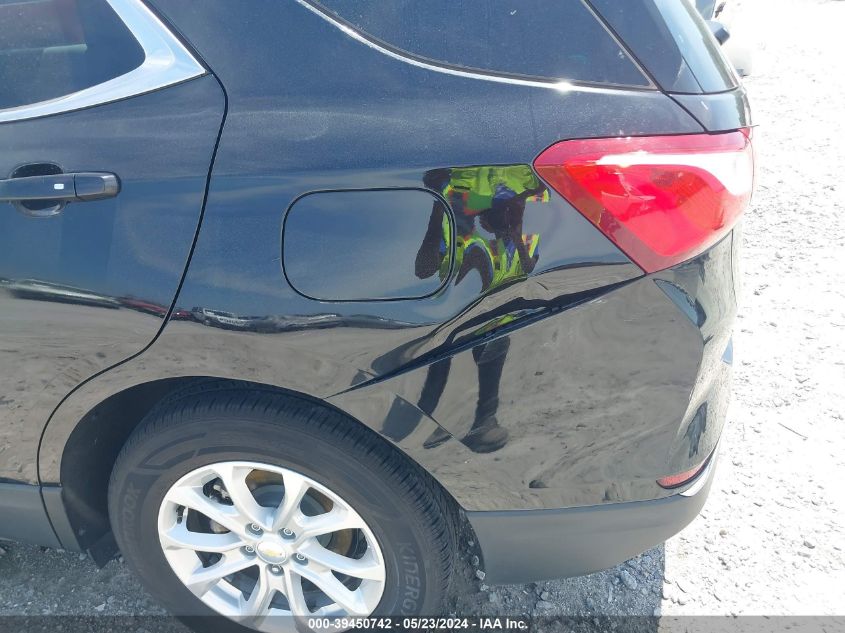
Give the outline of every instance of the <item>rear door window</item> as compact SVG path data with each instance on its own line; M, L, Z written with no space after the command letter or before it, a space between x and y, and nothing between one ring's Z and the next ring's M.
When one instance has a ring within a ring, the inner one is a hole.
M581 0L393 0L389 3L382 0L320 0L318 4L360 32L388 47L414 57L453 67L524 77L641 87L649 87L650 83L612 35Z
M92 87L129 72L143 63L145 56L142 48L106 0L0 0L0 110L47 101Z

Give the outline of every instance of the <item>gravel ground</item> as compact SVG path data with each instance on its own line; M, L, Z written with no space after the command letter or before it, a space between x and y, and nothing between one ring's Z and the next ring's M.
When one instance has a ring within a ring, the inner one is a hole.
M829 0L733 0L738 9L733 31L756 41L754 76L747 81L759 127L756 140L759 159L758 190L744 225L743 299L735 339L735 392L714 485L705 511L680 535L618 568L578 579L496 588L487 587L468 550L452 591L451 611L464 614L578 616L631 615L845 615L845 488L845 352L845 186L839 176L845 172L845 42L845 2ZM4 542L0 551L0 615L68 614L94 616L86 628L107 630L113 622L102 615L164 614L119 559L100 569L81 555ZM158 622L164 629L185 630L178 624ZM161 629L145 621L147 630Z

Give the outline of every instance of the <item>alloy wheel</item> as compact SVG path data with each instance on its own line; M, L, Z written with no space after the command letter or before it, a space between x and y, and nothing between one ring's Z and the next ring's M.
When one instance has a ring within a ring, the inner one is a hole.
M279 629L284 619L269 616L326 617L370 616L384 593L386 578L385 561L373 532L360 515L338 494L307 476L285 468L256 462L229 461L202 466L181 477L167 492L161 504L158 519L159 541L168 563L182 583L207 606L246 625L266 632Z

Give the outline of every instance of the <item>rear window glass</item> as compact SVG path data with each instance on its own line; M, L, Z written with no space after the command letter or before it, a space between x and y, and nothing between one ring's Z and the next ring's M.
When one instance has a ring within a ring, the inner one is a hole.
M713 18L716 6L716 0L696 0L695 5L697 9L704 19L709 19Z
M356 29L390 47L418 57L451 66L517 76L646 87L649 82L615 40L581 0L391 0L321 0L318 4Z
M0 109L29 105L59 97L94 86L126 73L142 64L144 60L144 52L131 33L105 0L0 0Z
M652 75L662 88L669 92L686 93L712 93L730 90L736 87L736 79L705 23L692 4L684 0L591 0L592 4ZM699 2L699 7L707 12L706 2Z

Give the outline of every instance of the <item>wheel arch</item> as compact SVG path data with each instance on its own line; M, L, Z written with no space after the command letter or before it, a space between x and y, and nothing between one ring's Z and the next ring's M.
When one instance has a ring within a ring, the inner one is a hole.
M328 401L268 383L215 376L194 375L159 378L111 388L97 398L87 397L85 403L65 403L76 412L76 424L53 424L53 434L46 433L39 452L39 466L45 489L53 492L43 496L48 513L63 547L74 550L90 549L98 562L106 562L115 552L108 514L108 482L117 457L130 436L152 409L164 401L210 382L220 385L227 384L237 388L270 390L284 397L302 399L336 411L352 424L363 428L375 438L384 441L437 483L446 501L460 516L462 508L445 486L407 452L369 425ZM62 435L55 431L60 426L65 431ZM72 414L63 412L65 418Z

